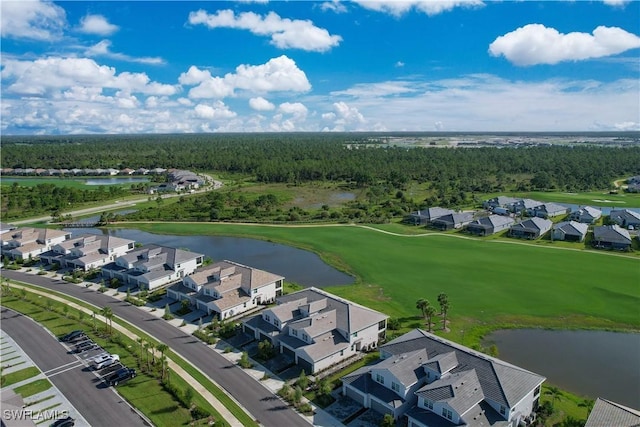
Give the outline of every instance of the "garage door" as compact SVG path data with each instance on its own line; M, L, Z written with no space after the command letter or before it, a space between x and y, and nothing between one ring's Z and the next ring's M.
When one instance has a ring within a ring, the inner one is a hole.
M371 409L372 409L381 414L388 414L386 413L392 414L392 412L390 408L373 398L371 400Z
M297 362L298 366L299 366L304 369L307 374L312 374L313 372L313 364L302 358L298 357Z
M282 353L291 356L294 360L295 358L295 351L283 345L281 346L282 350Z
M357 402L364 407L364 403L365 397L350 387L346 387L346 395L350 398Z

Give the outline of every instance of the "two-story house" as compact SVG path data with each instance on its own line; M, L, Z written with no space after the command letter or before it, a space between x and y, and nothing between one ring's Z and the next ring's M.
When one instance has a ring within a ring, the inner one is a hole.
M40 257L44 263L52 264L57 263L62 267L68 267L85 271L95 268L99 268L134 249L135 245L135 241L108 235L103 235L83 234L78 237L70 239L54 245L50 251L43 253Z
M421 330L416 329L380 347L380 360L375 364L361 368L342 378L344 394L364 406L383 414L391 414L395 419L406 415L408 427L451 426L513 426L530 417L537 407L544 377Z
M210 314L214 313L221 320L236 316L253 309L259 305L271 303L283 293L283 287L284 277L276 274L250 267L231 261L226 260L207 266L199 267L192 275L184 277L181 283L171 286L167 291L167 296L176 300L183 300L188 299L193 306Z
M194 272L204 262L204 255L184 250L152 244L148 244L116 258L115 262L110 263L102 267L102 275L109 279L116 278L126 285L147 290L153 290L160 287L180 280L184 277Z
M306 373L316 373L357 354L358 352L375 348L385 335L388 316L352 302L335 296L316 288L310 288L276 298L277 305L266 309L259 314L243 322L243 330L258 340L268 339L281 353L290 355L298 365L305 369Z
M17 260L27 260L31 258L35 258L48 251L55 245L69 239L72 236L70 232L55 229L22 227L24 228L18 228L2 234L0 240L2 251L2 255Z

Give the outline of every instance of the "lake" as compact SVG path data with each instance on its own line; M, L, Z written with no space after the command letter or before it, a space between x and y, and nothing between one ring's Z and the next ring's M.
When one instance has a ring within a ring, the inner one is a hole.
M496 344L499 351L499 358L546 377L548 383L582 396L586 396L593 399L600 397L640 410L640 333L622 333L602 331L588 331L527 329L497 330L486 338L484 345Z
M286 281L295 283L307 287L314 286L320 288L331 286L353 284L354 278L328 265L315 253L285 245L255 239L217 236L186 236L153 234L134 229L100 229L94 228L78 229L74 228L65 230L72 232L74 236L85 233L98 234L107 234L132 240L144 244L154 243L160 245L191 250L209 257L215 262L226 259L284 276Z
M109 178L104 178L88 179L84 181L85 184L90 186L111 185L118 185L138 183L145 183L149 182L149 178L133 177L111 177Z

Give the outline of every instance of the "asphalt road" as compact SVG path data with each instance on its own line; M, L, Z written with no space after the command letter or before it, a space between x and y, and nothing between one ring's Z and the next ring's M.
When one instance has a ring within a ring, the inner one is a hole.
M1 320L2 328L29 356L41 371L45 372L74 363L76 367L54 375L47 377L69 401L91 426L96 427L101 426L109 427L116 426L149 426L111 387L104 387L93 372L84 370L85 364L77 364L78 360L76 356L67 353L67 349L55 338L41 326L29 318L9 309L3 307L1 311Z
M161 319L127 303L89 289L76 286L60 280L8 270L2 270L2 277L34 284L66 294L100 307L110 306L113 314L129 322L164 343L210 377L238 402L247 409L260 424L270 427L310 426L307 421L277 398L266 388L238 367L191 335L185 333Z

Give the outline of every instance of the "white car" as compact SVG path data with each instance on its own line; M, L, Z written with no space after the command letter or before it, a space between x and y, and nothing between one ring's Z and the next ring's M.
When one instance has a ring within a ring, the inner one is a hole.
M116 362L119 361L119 355L115 354L109 354L101 356L100 356L93 361L93 366L94 370L99 370L106 367L111 365Z

